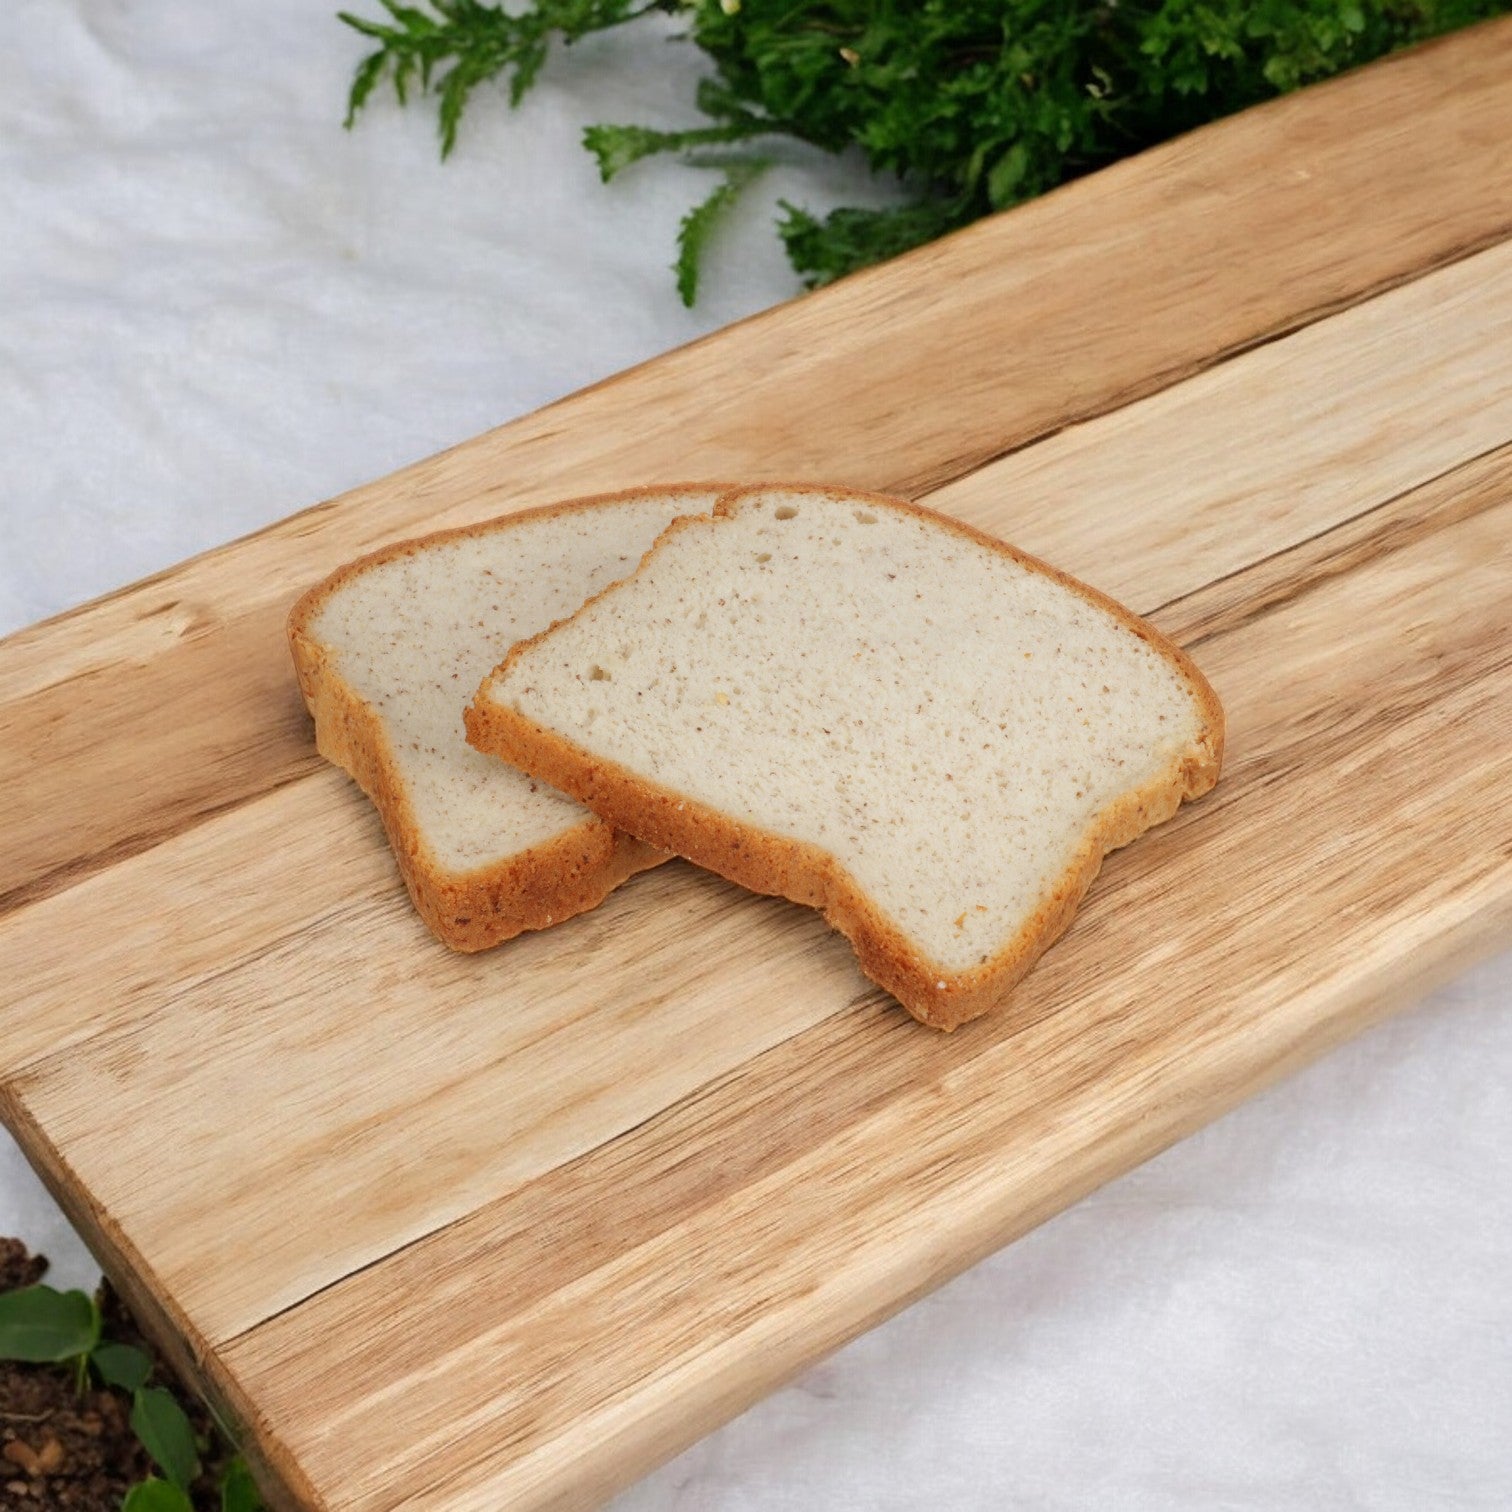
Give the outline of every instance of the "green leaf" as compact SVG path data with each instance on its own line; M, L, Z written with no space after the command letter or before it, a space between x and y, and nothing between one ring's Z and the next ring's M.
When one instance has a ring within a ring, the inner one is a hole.
M145 1352L132 1346L115 1343L106 1343L96 1347L91 1356L91 1360L100 1377L107 1384L133 1394L144 1385L153 1368L152 1360Z
M988 175L987 185L989 201L994 208L1004 207L1014 199L1016 190L1024 178L1030 162L1029 148L1022 142L1017 142L1001 157Z
M187 1494L176 1486L157 1478L152 1477L130 1488L122 1503L122 1512L193 1512L192 1504Z
M717 224L732 207L746 187L770 165L766 159L754 159L732 163L726 167L724 179L707 198L688 212L681 222L677 238L678 256L674 265L678 291L685 306L691 307L695 303L701 262L709 240Z
M350 130L354 125L358 114L365 105L382 77L386 64L386 54L381 50L368 55L358 66L351 84L343 126ZM352 20L344 15L343 20Z
M238 1456L228 1464L221 1486L221 1512L264 1512L264 1505L247 1465Z
M175 1486L187 1492L199 1469L197 1450L193 1430L183 1408L169 1391L160 1387L148 1387L137 1391L129 1423L149 1456Z
M60 1362L88 1354L99 1340L100 1318L95 1301L82 1291L60 1292L44 1284L0 1294L0 1358L33 1363Z
M583 134L583 146L596 158L602 182L607 183L618 173L631 164L662 149L662 144L668 134L640 127L599 124L587 127Z
M460 64L450 70L441 86L438 122L443 160L450 156L455 147L460 121L472 89L477 81L469 70Z
M388 42L394 34L393 29L380 22L373 21L350 12L338 12L337 19L360 34L379 41Z
M397 22L412 36L423 37L434 33L439 30L437 23L429 16L417 8L399 3L399 0L380 0L384 7Z
M696 87L695 98L698 109L704 114L716 120L732 123L739 122L768 131L784 129L777 123L754 114L731 87L714 78L704 76Z
M514 61L514 72L510 82L509 95L511 107L517 107L534 83L548 57L548 43L544 38L533 40L522 47L518 56Z
M751 119L712 127L673 131L665 131L635 126L599 125L590 126L584 131L583 144L597 159L602 181L607 182L626 167L652 154L733 142L771 133L771 128L765 123Z
M658 0L522 0L521 4L485 4L478 0L429 0L426 8L396 0L378 0L391 19L387 23L342 11L339 19L380 46L357 66L349 91L347 120L349 125L385 76L389 79L402 106L413 92L438 96L438 125L443 159L454 149L461 119L476 88L504 74L510 103L517 106L536 80L555 42L569 43L588 34L626 23L663 5Z

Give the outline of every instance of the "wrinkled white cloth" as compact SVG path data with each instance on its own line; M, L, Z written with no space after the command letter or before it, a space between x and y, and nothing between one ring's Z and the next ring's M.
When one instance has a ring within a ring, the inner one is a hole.
M707 182L674 164L649 164L606 190L577 140L589 120L688 123L697 56L646 33L590 41L554 63L521 112L481 99L448 166L438 165L431 116L380 102L353 135L339 131L340 100L362 44L332 20L332 0L7 0L0 74L0 631L14 629L361 482L796 292L767 221L779 193L819 206L887 193L860 182L855 165L794 157L754 194L719 241L697 312L680 308L667 270L676 222ZM1111 1186L849 1347L626 1493L619 1512L935 1509L1393 1509L1512 1508L1512 956L1502 957ZM92 1276L89 1258L12 1146L0 1156L0 1227L51 1253L63 1284Z

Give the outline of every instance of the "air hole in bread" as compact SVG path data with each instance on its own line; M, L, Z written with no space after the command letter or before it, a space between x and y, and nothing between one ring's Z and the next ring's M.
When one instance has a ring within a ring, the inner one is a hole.
M797 517L798 513L796 506L790 505L781 505L774 510L774 518L778 520L788 520Z
M611 680L611 674L605 668L595 663L590 669L589 674L589 679L593 681L607 681Z
M854 515L857 522L868 525L877 523L877 517L873 512L857 509Z

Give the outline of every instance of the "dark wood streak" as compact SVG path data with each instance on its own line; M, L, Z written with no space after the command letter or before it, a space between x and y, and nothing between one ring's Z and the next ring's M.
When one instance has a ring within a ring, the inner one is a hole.
M68 680L0 711L0 781L17 815L0 840L0 916L52 894L250 801L305 778L321 768L292 676L273 657L237 657L239 636L224 630L151 668L153 687L145 701L134 668L110 669Z
M1070 410L1061 421L974 453L962 453L949 461L915 474L906 474L877 488L917 501L926 501L927 495L1074 427L1098 419L1264 347L1376 297L1512 239L1512 219L1427 260L1417 268L1405 269L1351 292L1347 297L1330 299L1300 310L1246 339L1237 340L1207 356L1149 374L1117 391L1101 395L1081 408Z
M198 826L277 791L307 779L322 770L323 761L311 748L287 770L272 772L256 786L249 785L222 801L182 807L154 828L123 836L100 850L79 855L0 894L0 918L27 905L52 896L108 868L185 834Z

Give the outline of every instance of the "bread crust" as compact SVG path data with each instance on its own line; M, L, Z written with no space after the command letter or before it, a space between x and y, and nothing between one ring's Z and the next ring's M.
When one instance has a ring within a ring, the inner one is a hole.
M354 577L397 557L413 554L443 542L494 533L525 521L686 492L702 503L711 493L728 491L730 485L697 483L632 489L566 501L394 543L345 564L303 594L289 612L287 632L299 686L314 721L317 750L353 778L376 806L413 905L436 937L456 951L479 952L528 930L544 928L593 908L628 877L668 860L669 855L591 815L554 839L477 869L461 872L441 866L424 839L379 713L342 678L330 649L310 628L329 596Z
M1099 591L974 527L909 501L846 489L774 484L742 486L721 496L710 514L680 517L669 524L643 559L642 568L679 530L715 528L750 495L776 489L900 509L965 537L1046 576L1109 612L1170 662L1191 688L1203 722L1194 741L1151 782L1116 799L1094 818L1066 869L1012 940L988 961L964 972L949 972L929 960L877 908L834 856L816 846L764 831L596 756L489 697L494 684L528 648L552 633L554 626L518 644L483 682L465 716L469 742L572 795L610 823L663 850L674 852L754 891L780 895L816 908L851 941L864 973L892 993L920 1022L948 1031L995 1008L1069 924L1107 854L1173 815L1180 803L1208 792L1219 779L1226 723L1217 695L1189 657L1153 626ZM577 614L619 586L613 584L589 600Z

